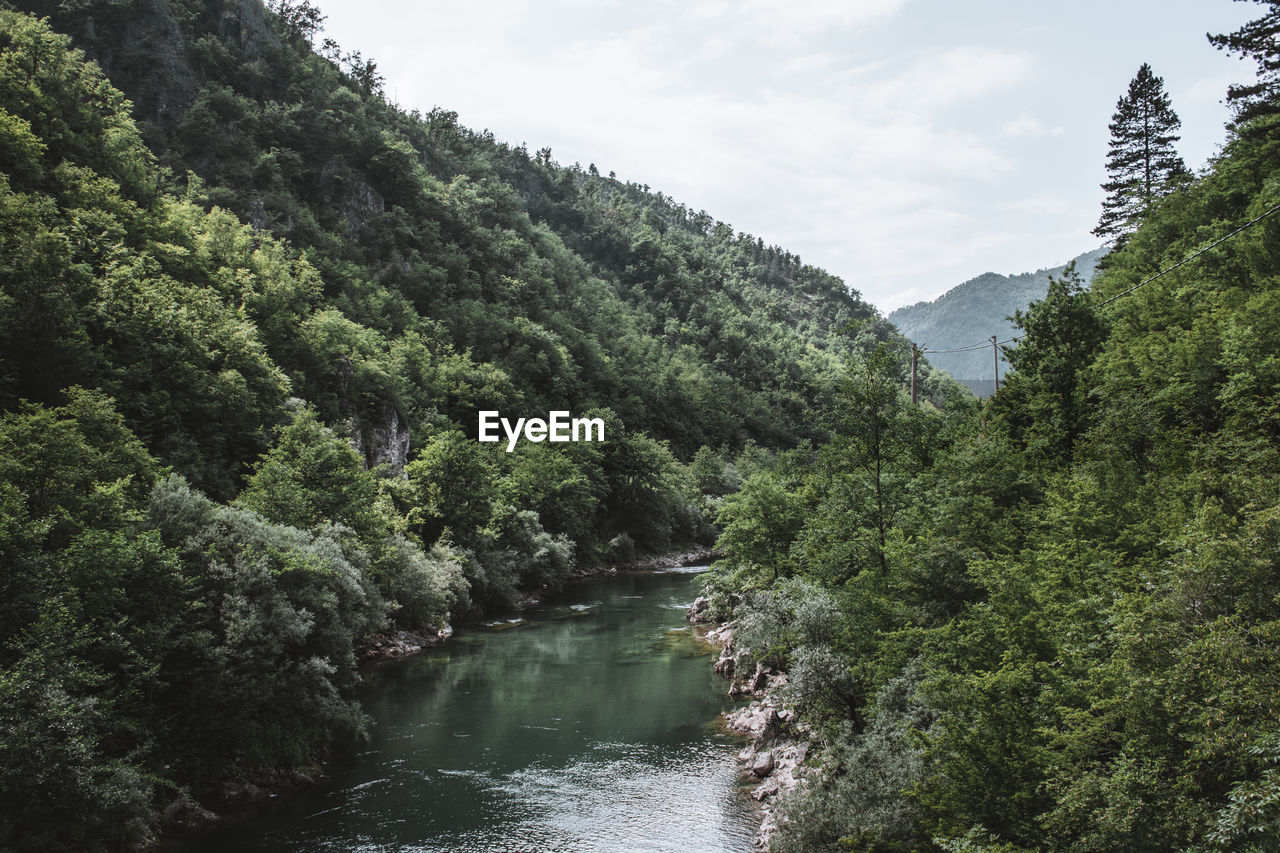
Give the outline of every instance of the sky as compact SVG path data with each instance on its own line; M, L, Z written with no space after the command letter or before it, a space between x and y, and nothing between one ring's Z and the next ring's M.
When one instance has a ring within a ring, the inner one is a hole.
M553 159L646 185L835 274L883 311L933 297L985 271L1014 274L1057 265L1100 244L1090 233L1100 212L1110 116L1143 61L1161 77L1183 124L1179 149L1190 168L1201 169L1221 146L1229 113L1222 101L1228 84L1253 79L1253 64L1214 50L1204 34L1230 31L1264 12L1258 3L1227 0L1084 0L1048 3L1023 0L457 0L312 0L326 16L325 35L377 62L388 97L405 109L457 111L460 123L531 151L550 146Z

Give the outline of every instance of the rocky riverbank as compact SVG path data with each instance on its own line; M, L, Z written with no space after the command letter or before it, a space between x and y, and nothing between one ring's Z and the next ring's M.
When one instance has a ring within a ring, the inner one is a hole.
M788 682L786 674L757 664L749 675L741 676L736 671L744 651L734 645L734 622L722 622L699 636L720 649L720 654L714 666L717 673L731 680L730 695L752 697L748 705L724 714L725 724L729 729L749 737L751 742L737 755L745 772L758 782L751 795L761 803L763 818L754 842L757 849L767 850L782 818L777 808L777 795L796 789L805 772L804 762L810 747L807 727L796 719L795 712L783 706L779 698L780 689ZM688 609L687 618L695 626L715 623L710 603L706 598L700 598Z
M607 575L615 575L619 572L652 570L707 565L719 556L718 552L708 546L697 546L690 549L642 558L627 563L602 564L574 569L569 576L570 581L582 580L593 577ZM544 588L529 594L517 604L521 608L540 604L544 596L554 594L555 590L549 587Z
M604 564L577 570L572 574L576 578L583 578L603 574L614 574L619 571L636 571L704 565L708 564L718 557L719 553L709 546L696 546L687 550L646 557L623 563Z
M312 786L323 773L321 766L310 766L302 768L264 768L243 772L237 779L228 779L214 789L204 793L198 803L185 793L180 793L160 810L159 834L145 837L133 849L140 851L166 851L181 843L183 837L189 838L225 820L249 815L272 799L284 793Z
M376 660L395 659L416 654L452 636L453 628L446 624L442 629L431 628L418 632L400 630L370 635L364 638L358 643L355 651L358 661L364 662Z

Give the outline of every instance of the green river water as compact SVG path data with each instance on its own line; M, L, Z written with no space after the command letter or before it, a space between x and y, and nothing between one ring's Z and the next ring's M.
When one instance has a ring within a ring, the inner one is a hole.
M732 705L725 681L713 674L709 647L695 641L683 615L694 594L694 568L674 571L625 573L578 583L558 599L511 618L468 630L420 656L367 667L362 702L377 724L372 743L352 762L335 767L316 789L282 795L259 814L227 825L182 847L194 851L747 851L758 819L733 756L743 741L719 727L718 714Z

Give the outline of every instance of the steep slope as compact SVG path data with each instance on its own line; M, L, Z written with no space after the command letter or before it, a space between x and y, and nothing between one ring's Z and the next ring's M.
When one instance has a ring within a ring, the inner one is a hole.
M1025 311L1032 301L1042 299L1047 292L1049 279L1062 276L1067 264L1012 276L988 272L962 283L931 302L920 302L891 311L888 318L905 337L934 351L964 346L987 339L995 333L1002 341L1017 333L1008 318L1017 310ZM932 364L960 380L993 380L994 364L990 348L967 353L932 353L928 356ZM1107 250L1100 248L1078 256L1072 260L1086 284L1091 280L1098 262ZM1001 356L1002 375L1009 367Z
M18 6L51 16L133 101L144 138L174 175L172 188L227 210L304 250L324 281L325 302L378 337L372 348L386 352L407 335L419 335L434 352L456 354L465 372L481 372L492 405L531 410L608 406L630 428L654 431L687 459L700 445L787 444L810 432L802 417L838 360L834 328L874 313L835 279L782 251L638 186L557 166L546 151L531 155L459 126L452 112L404 113L384 101L374 64L327 44L323 56L310 46L317 36L303 3L265 11L256 0L160 0L124 5L101 0L77 5L31 0ZM394 409L420 445L435 410L457 425L474 419L476 393L439 395L421 387L388 387L359 372L344 378L345 396L333 393L342 360L379 360L352 342L338 340L327 364L285 366L330 423L356 412L367 425Z

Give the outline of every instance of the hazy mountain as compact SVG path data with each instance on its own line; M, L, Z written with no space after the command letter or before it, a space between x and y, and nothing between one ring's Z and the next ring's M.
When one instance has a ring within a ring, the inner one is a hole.
M1011 276L988 272L962 283L931 302L920 302L894 310L888 318L906 337L929 350L953 349L985 341L994 333L1003 341L1017 332L1008 317L1046 294L1050 277L1061 276L1065 265ZM989 383L994 377L992 352L988 348L970 352L954 353L931 352L928 356L930 362L960 380L982 380ZM1075 257L1072 261L1087 283L1091 280L1098 261L1106 252L1100 248ZM1001 359L1002 375L1008 365Z

